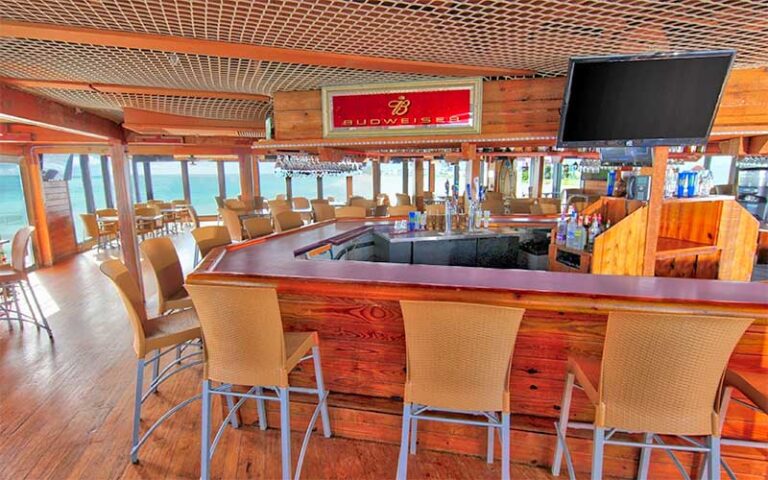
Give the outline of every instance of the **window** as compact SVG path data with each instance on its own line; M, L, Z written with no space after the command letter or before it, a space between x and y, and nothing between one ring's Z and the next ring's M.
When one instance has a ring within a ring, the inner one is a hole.
M136 191L136 203L144 203L148 200L146 189L146 185L144 175L144 162L133 162L134 174L134 184Z
M190 200L199 215L217 215L217 205L214 197L219 196L217 167L216 162L210 161L192 161L187 165L189 166ZM180 169L180 165L176 165Z
M446 192L445 186L447 181L450 189L454 182L454 164L447 162L444 160L437 160L435 163L435 196L445 196Z
M299 174L292 177L292 197L305 197L303 198L313 199L317 197L317 177L313 175L303 175Z
M392 205L396 204L396 193L402 193L402 180L403 176L402 163L398 162L392 162L388 163L380 163L381 175L381 186L380 193L388 195ZM356 192L355 190L355 195L360 195Z
M275 162L272 161L259 162L260 191L262 197L268 199L275 199L278 194L285 194L286 185L284 177L275 171Z
M430 191L430 179L429 175L430 171L430 161L424 160L416 160L423 162L423 191Z
M556 197L554 190L556 163L551 157L545 157L544 160L542 189L541 196L544 197Z
M79 155L76 154L71 157L71 165L72 173L71 178L68 182L68 186L73 222L75 229L76 239L77 243L82 243L87 237L84 225L80 215L88 213L87 203L83 180L83 173L81 167ZM51 155L52 158L57 155Z
M240 175L239 162L224 162L225 184L226 194L227 198L237 198L241 193Z
M367 162L358 174L352 176L353 186L353 195L373 199L373 173L372 162ZM338 200L346 199L346 178L343 176L326 178L326 181L331 180L338 183L338 187L333 192L325 187L324 195L329 196L333 196Z
M733 156L712 156L710 159L710 170L712 171L713 177L714 185L720 185L729 184L730 177L733 160Z
M150 163L153 195L154 199L168 202L175 200L184 198L181 171L181 163L174 161L159 161Z
M467 170L472 167L470 167L470 161L458 161L459 169L459 179L458 177L459 196L464 195L466 188L467 183L469 182L469 178L472 172Z
M0 156L0 239L11 239L17 230L28 224L26 208L19 167L16 163L5 163ZM5 245L4 250L7 257L10 258L10 245Z

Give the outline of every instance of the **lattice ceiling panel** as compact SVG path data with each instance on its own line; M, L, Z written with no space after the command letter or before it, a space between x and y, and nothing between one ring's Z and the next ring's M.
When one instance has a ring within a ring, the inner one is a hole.
M269 94L276 91L314 89L324 85L332 85L434 78L426 75L386 73L352 69L302 65L188 54L170 55L166 52L22 39L0 38L0 75L17 78L70 81L179 88Z
M266 0L256 1L222 0L0 0L0 16L17 20L210 39L291 48L428 61L530 69L546 75L564 74L568 56L576 55L626 53L654 50L689 50L731 47L739 51L737 67L768 66L768 2L764 0L580 0L454 0Z
M225 120L235 120L261 122L271 110L271 103L246 100L215 98L185 97L175 96L102 92L82 90L72 90L48 88L26 88L32 93L47 97L56 101L101 113L112 112L109 117L115 119L116 114L119 117L123 107L127 107L179 115Z

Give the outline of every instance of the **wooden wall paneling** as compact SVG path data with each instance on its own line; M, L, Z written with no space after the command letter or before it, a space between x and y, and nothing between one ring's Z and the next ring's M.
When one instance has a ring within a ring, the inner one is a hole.
M631 275L643 275L645 260L647 239L646 235L648 220L649 207L643 207L636 210L616 223L608 230L597 237L594 242L592 262L592 274ZM625 202L610 201L605 203L608 217L621 215L615 208L625 209Z
M44 202L52 254L52 263L78 253L78 249L73 222L81 219L74 219L70 201L68 185L67 181L50 181L43 182Z
M759 226L759 222L745 209L734 200L724 201L720 220L721 230L717 243L721 250L718 275L719 280L750 281L756 253Z
M143 296L143 284L137 238L135 228L135 215L129 187L131 173L130 160L126 152L126 144L113 140L110 144L110 155L112 163L116 201L116 206L118 210L119 230L123 260L130 274L138 284Z
M655 147L653 150L653 173L651 179L651 189L649 197L646 230L646 237L644 247L642 275L649 276L653 276L655 271L655 257L656 251L662 212L662 206L664 198L664 183L665 179L668 155L669 152L667 147Z
M723 202L715 201L687 202L679 202L672 200L663 203L659 233L659 237L671 238L712 245L717 242Z
M321 91L286 92L276 92L274 98L275 140L283 140L313 138L322 138L322 120Z

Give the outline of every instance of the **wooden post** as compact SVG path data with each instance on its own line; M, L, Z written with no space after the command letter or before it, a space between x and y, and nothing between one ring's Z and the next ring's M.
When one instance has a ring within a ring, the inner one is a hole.
M323 191L323 177L319 175L316 180L317 184L317 189L316 198L318 199L322 199L324 194Z
M415 162L415 196L419 197L424 195L424 159L416 159Z
M253 193L254 197L261 196L260 185L260 169L259 162L262 157L261 155L253 155L251 156L253 183Z
M469 161L471 166L467 180L468 183L472 183L475 177L480 177L481 173L480 162L480 157L477 152L477 148L476 144L470 143L461 144L462 155Z
M114 197L112 191L112 187L111 176L109 168L109 160L107 155L101 155L100 157L103 186L105 194L106 206L108 208L114 208Z
M657 243L659 234L663 203L664 199L664 192L665 180L668 156L669 151L667 147L655 147L653 150L653 166L650 195L647 207L648 209L645 249L643 260L643 276L654 276L655 272Z
M242 200L249 204L253 199L253 178L251 154L250 153L238 153L238 160L240 176L240 187Z
M544 157L542 156L531 158L531 167L533 167L535 162L536 168L531 168L530 176L532 189L532 198L541 198L543 190L544 170Z
M93 188L89 162L89 154L80 154L79 158L81 173L81 180L82 180L86 203L86 211L89 213L95 213L95 201L93 192Z
M146 161L148 162L143 162L144 178L146 197L146 201L154 200L153 186L152 186L150 162Z
M346 179L346 186L347 200L349 200L353 195L353 177L351 176L347 176Z
M217 168L218 188L219 196L223 199L227 198L226 188L225 173L224 163L221 161L217 161L216 164Z
M116 205L118 212L120 240L122 249L123 260L130 274L138 284L143 297L143 283L138 245L135 228L135 217L129 189L130 173L130 161L127 157L126 145L119 141L110 141L110 153L114 178Z
M402 188L401 193L408 195L410 194L409 189L409 181L408 183L409 177L408 173L409 167L409 161L404 160L401 162L402 168Z
M429 191L433 192L433 196L435 194L436 180L436 168L435 164L434 159L429 161Z
M381 166L380 159L375 159L372 164L372 168L373 194L375 200L381 192Z
M191 203L190 181L189 174L189 160L181 160L181 166L182 184L184 200L188 203L192 204Z
M40 163L37 155L33 153L31 147L25 146L23 150L23 157L20 168L24 190L27 192L27 212L30 223L35 227L35 232L33 245L36 249L36 258L38 266L53 266L53 252L45 207L43 185Z
M292 177L288 176L285 177L286 191L286 197L289 202L293 201L292 200Z

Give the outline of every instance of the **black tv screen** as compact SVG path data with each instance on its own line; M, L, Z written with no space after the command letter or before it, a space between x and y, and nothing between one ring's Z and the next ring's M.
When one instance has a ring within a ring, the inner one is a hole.
M706 142L735 53L734 51L716 51L670 54L576 58L571 59L564 97L557 144L562 147L688 145Z

